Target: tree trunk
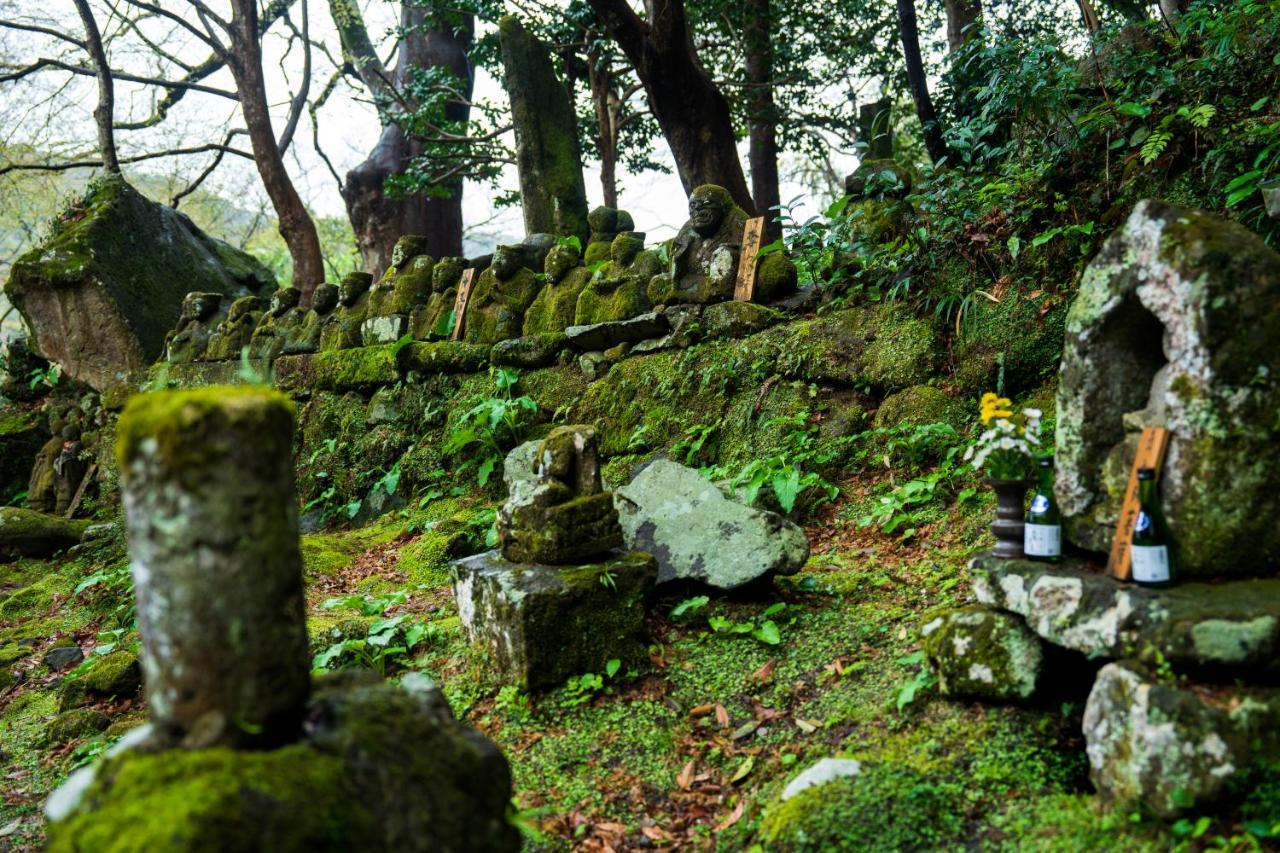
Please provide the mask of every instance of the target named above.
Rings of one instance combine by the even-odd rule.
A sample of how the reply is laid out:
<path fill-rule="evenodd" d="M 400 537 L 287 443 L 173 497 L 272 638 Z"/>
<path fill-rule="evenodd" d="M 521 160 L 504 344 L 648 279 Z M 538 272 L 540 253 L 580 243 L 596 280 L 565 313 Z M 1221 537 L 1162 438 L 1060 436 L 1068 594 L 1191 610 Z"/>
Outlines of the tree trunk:
<path fill-rule="evenodd" d="M 981 0 L 945 0 L 945 5 L 947 24 L 947 36 L 949 52 L 953 53 L 978 34 L 976 24 L 981 20 Z"/>
<path fill-rule="evenodd" d="M 618 203 L 616 171 L 620 114 L 620 105 L 614 87 L 614 79 L 610 67 L 601 65 L 602 61 L 597 51 L 589 51 L 587 55 L 587 77 L 597 123 L 596 142 L 600 163 L 600 178 L 605 207 L 617 208 Z M 590 32 L 587 37 L 589 43 L 592 37 Z"/>
<path fill-rule="evenodd" d="M 779 179 L 777 130 L 778 116 L 773 97 L 770 0 L 747 0 L 745 7 L 745 21 L 744 34 L 746 47 L 745 68 L 748 87 L 748 116 L 749 162 L 753 195 L 757 213 L 766 218 L 764 240 L 767 244 L 781 238 L 782 232 L 776 208 L 781 205 Z"/>
<path fill-rule="evenodd" d="M 279 231 L 289 250 L 293 266 L 293 285 L 302 292 L 303 305 L 309 304 L 311 294 L 324 278 L 323 258 L 316 228 L 286 169 L 272 126 L 262 66 L 261 47 L 258 33 L 256 0 L 232 0 L 233 13 L 229 31 L 232 45 L 229 65 L 234 78 L 256 165 L 277 216 Z"/>
<path fill-rule="evenodd" d="M 625 0 L 589 0 L 592 9 L 632 64 L 647 93 L 649 105 L 662 130 L 676 162 L 679 175 L 687 194 L 701 184 L 717 184 L 727 189 L 737 204 L 753 215 L 756 209 L 749 192 L 737 150 L 730 109 L 724 96 L 700 64 L 692 44 L 683 0 L 646 0 L 648 22 L 640 19 Z"/>
<path fill-rule="evenodd" d="M 109 66 L 97 24 L 87 0 L 74 0 L 85 29 L 85 45 L 96 71 L 98 86 L 98 102 L 93 112 L 104 171 L 117 174 L 121 171 L 115 146 L 113 125 L 114 109 L 114 93 L 112 72 Z"/>
<path fill-rule="evenodd" d="M 926 148 L 935 165 L 942 161 L 947 155 L 947 147 L 931 99 L 921 56 L 914 0 L 896 0 L 905 64 L 918 117 L 921 124 Z"/>
<path fill-rule="evenodd" d="M 349 172 L 342 193 L 366 271 L 380 277 L 388 265 L 395 242 L 406 233 L 427 236 L 427 252 L 437 257 L 462 255 L 462 180 L 445 185 L 450 193 L 448 199 L 415 195 L 393 198 L 384 191 L 387 178 L 404 172 L 412 160 L 422 154 L 422 146 L 407 136 L 403 129 L 383 116 L 381 138 L 365 160 Z M 387 74 L 375 54 L 362 18 L 350 11 L 356 7 L 343 0 L 330 0 L 345 52 L 350 56 L 367 88 L 379 99 L 393 98 L 390 81 L 401 90 L 415 68 L 447 67 L 464 83 L 464 93 L 469 99 L 474 81 L 467 53 L 472 39 L 472 18 L 467 16 L 459 32 L 424 31 L 424 8 L 405 2 L 402 6 L 401 25 L 403 33 L 394 70 Z M 458 101 L 448 106 L 445 112 L 449 120 L 466 121 L 470 107 Z"/>

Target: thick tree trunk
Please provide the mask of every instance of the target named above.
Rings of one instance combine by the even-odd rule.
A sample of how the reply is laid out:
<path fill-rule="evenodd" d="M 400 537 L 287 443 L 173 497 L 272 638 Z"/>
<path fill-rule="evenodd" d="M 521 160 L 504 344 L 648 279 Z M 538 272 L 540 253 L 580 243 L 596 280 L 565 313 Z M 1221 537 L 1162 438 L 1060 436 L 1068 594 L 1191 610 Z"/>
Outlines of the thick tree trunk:
<path fill-rule="evenodd" d="M 914 0 L 896 0 L 905 63 L 918 117 L 921 122 L 925 144 L 931 158 L 936 165 L 948 154 L 943 134 L 929 92 L 921 55 Z"/>
<path fill-rule="evenodd" d="M 949 52 L 953 53 L 975 36 L 978 29 L 975 25 L 981 20 L 981 0 L 945 0 L 945 5 L 947 24 L 947 36 Z"/>
<path fill-rule="evenodd" d="M 302 292 L 304 305 L 309 304 L 311 294 L 324 278 L 323 258 L 315 225 L 287 172 L 272 126 L 262 66 L 261 47 L 258 33 L 256 0 L 232 0 L 233 13 L 230 29 L 232 47 L 229 65 L 235 81 L 257 168 L 277 216 L 279 230 L 289 250 L 293 266 L 293 285 Z"/>
<path fill-rule="evenodd" d="M 602 67 L 599 52 L 589 51 L 587 57 L 587 77 L 597 123 L 596 142 L 600 165 L 600 178 L 605 207 L 618 208 L 616 168 L 617 163 L 620 110 L 611 69 L 606 66 Z"/>
<path fill-rule="evenodd" d="M 378 277 L 386 270 L 395 241 L 407 233 L 427 236 L 427 252 L 437 257 L 462 255 L 462 181 L 448 183 L 449 198 L 415 195 L 393 198 L 384 191 L 387 178 L 404 172 L 412 160 L 423 153 L 421 145 L 410 139 L 400 126 L 383 119 L 383 130 L 378 142 L 366 159 L 348 173 L 342 193 L 366 270 Z M 415 68 L 447 67 L 463 82 L 465 94 L 469 99 L 474 81 L 467 53 L 472 37 L 470 16 L 458 32 L 424 31 L 424 9 L 405 2 L 401 16 L 402 37 L 395 68 L 388 77 L 401 90 Z M 390 97 L 386 82 L 377 76 L 384 73 L 376 59 L 362 20 L 348 16 L 340 30 L 345 51 L 351 56 L 368 88 L 377 96 Z M 456 101 L 445 110 L 449 120 L 465 121 L 470 113 L 468 104 Z"/>
<path fill-rule="evenodd" d="M 649 104 L 671 149 L 686 193 L 703 184 L 715 184 L 725 187 L 738 205 L 754 215 L 756 208 L 749 192 L 737 150 L 730 111 L 725 97 L 700 64 L 693 48 L 683 0 L 646 0 L 648 22 L 640 19 L 625 0 L 589 0 L 592 9 L 633 65 L 647 93 Z"/>
<path fill-rule="evenodd" d="M 114 114 L 114 92 L 112 72 L 109 66 L 97 24 L 87 0 L 74 0 L 85 30 L 85 46 L 90 56 L 96 72 L 98 84 L 98 102 L 93 112 L 104 170 L 109 173 L 121 173 L 115 145 L 113 124 Z"/>
<path fill-rule="evenodd" d="M 777 129 L 778 117 L 773 95 L 770 0 L 747 0 L 745 7 L 746 76 L 748 85 L 748 111 L 749 161 L 753 197 L 758 215 L 766 217 L 764 237 L 766 243 L 779 239 L 783 233 L 776 208 L 781 204 L 779 180 Z"/>

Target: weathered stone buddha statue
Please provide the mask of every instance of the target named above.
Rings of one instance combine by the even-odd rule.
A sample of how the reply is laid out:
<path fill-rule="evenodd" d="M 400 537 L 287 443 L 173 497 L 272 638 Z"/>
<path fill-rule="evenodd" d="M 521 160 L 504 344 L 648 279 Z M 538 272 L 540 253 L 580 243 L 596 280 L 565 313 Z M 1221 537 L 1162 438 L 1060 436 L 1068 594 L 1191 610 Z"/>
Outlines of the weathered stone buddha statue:
<path fill-rule="evenodd" d="M 648 288 L 648 296 L 653 304 L 694 303 L 708 303 L 730 299 L 733 295 L 746 213 L 734 203 L 728 191 L 716 185 L 704 185 L 695 189 L 689 200 L 689 220 L 680 230 L 673 242 L 668 270 L 653 279 Z"/>
<path fill-rule="evenodd" d="M 289 354 L 311 353 L 319 350 L 321 333 L 326 322 L 338 304 L 339 294 L 339 285 L 327 283 L 317 287 L 312 296 L 312 305 L 300 324 L 294 327 L 285 342 L 284 353 Z"/>
<path fill-rule="evenodd" d="M 447 338 L 452 331 L 451 313 L 454 309 L 460 280 L 467 263 L 465 257 L 445 256 L 436 261 L 431 278 L 431 292 L 424 305 L 415 307 L 410 317 L 410 331 L 415 339 L 423 340 Z"/>
<path fill-rule="evenodd" d="M 344 276 L 340 283 L 338 304 L 325 320 L 320 331 L 320 349 L 325 352 L 362 346 L 361 327 L 366 317 L 372 276 L 364 272 L 351 272 Z"/>
<path fill-rule="evenodd" d="M 521 336 L 524 316 L 540 289 L 538 277 L 528 265 L 531 261 L 529 247 L 523 245 L 497 246 L 491 265 L 480 276 L 471 295 L 464 326 L 464 339 L 471 343 L 492 344 L 504 340 Z"/>
<path fill-rule="evenodd" d="M 209 342 L 215 328 L 224 295 L 214 292 L 191 292 L 184 297 L 179 320 L 174 329 L 165 338 L 165 359 L 171 363 L 187 363 L 201 360 L 205 356 Z"/>
<path fill-rule="evenodd" d="M 559 426 L 541 442 L 531 447 L 532 453 L 517 466 L 509 458 L 505 471 L 510 498 L 499 510 L 496 521 L 502 556 L 511 562 L 561 565 L 581 562 L 604 555 L 622 545 L 622 534 L 611 493 L 602 490 L 595 428 L 589 425 Z"/>
<path fill-rule="evenodd" d="M 276 290 L 271 299 L 270 306 L 254 330 L 250 343 L 250 354 L 252 358 L 271 360 L 282 354 L 286 343 L 295 330 L 303 321 L 305 313 L 300 307 L 301 292 L 295 287 L 284 287 Z"/>
<path fill-rule="evenodd" d="M 631 214 L 623 210 L 601 206 L 592 210 L 588 216 L 590 235 L 588 244 L 585 250 L 584 261 L 588 267 L 609 258 L 611 245 L 615 237 L 622 233 L 633 231 L 635 227 Z"/>
<path fill-rule="evenodd" d="M 256 296 L 246 296 L 237 299 L 232 303 L 226 317 L 219 323 L 210 337 L 204 359 L 208 361 L 215 361 L 239 359 L 243 348 L 249 346 L 255 329 L 262 316 L 262 301 Z"/>
<path fill-rule="evenodd" d="M 544 266 L 545 282 L 525 315 L 523 329 L 525 335 L 559 332 L 574 323 L 578 298 L 592 276 L 590 271 L 582 265 L 578 250 L 571 245 L 557 245 L 548 254 Z"/>
<path fill-rule="evenodd" d="M 425 254 L 426 238 L 419 235 L 406 235 L 398 240 L 392 254 L 392 263 L 381 280 L 370 290 L 368 311 L 362 329 L 363 343 L 367 345 L 395 342 L 408 330 L 410 316 L 415 307 L 425 304 L 432 291 L 432 277 L 435 261 L 430 255 Z"/>
<path fill-rule="evenodd" d="M 575 324 L 583 325 L 627 319 L 644 313 L 652 307 L 647 292 L 651 280 L 662 272 L 662 265 L 655 252 L 643 250 L 645 236 L 636 232 L 629 232 L 615 237 L 611 245 L 610 261 L 594 274 L 579 296 L 575 311 Z"/>

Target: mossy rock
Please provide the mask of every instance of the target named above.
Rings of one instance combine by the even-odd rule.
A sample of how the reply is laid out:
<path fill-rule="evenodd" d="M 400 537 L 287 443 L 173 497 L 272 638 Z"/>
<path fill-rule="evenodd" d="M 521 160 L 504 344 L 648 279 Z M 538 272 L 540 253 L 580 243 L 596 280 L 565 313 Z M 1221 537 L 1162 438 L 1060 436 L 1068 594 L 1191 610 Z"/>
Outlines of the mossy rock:
<path fill-rule="evenodd" d="M 68 375 L 99 389 L 119 385 L 124 377 L 141 372 L 161 355 L 165 336 L 179 318 L 183 298 L 190 291 L 219 292 L 231 298 L 274 289 L 274 276 L 251 256 L 202 232 L 182 213 L 144 197 L 119 176 L 103 176 L 92 182 L 86 194 L 56 221 L 47 240 L 15 261 L 4 291 L 26 319 L 43 356 L 59 362 Z"/>
<path fill-rule="evenodd" d="M 1041 641 L 1019 617 L 979 605 L 973 605 L 928 615 L 921 630 L 922 646 L 944 694 L 994 700 L 1021 700 L 1029 698 L 1036 689 L 1043 657 Z"/>
<path fill-rule="evenodd" d="M 78 543 L 90 522 L 83 520 L 69 520 L 61 517 L 13 507 L 0 507 L 0 560 L 17 556 L 42 557 L 64 550 Z"/>
<path fill-rule="evenodd" d="M 84 687 L 90 696 L 113 699 L 129 698 L 137 695 L 142 685 L 142 673 L 137 655 L 127 651 L 116 651 L 106 655 L 94 657 L 87 671 L 82 675 L 78 675 L 77 679 Z"/>
<path fill-rule="evenodd" d="M 741 337 L 759 332 L 785 319 L 785 314 L 755 303 L 736 301 L 728 301 L 707 306 L 703 311 L 701 317 L 702 329 L 706 338 Z"/>
<path fill-rule="evenodd" d="M 415 342 L 401 349 L 399 356 L 402 369 L 422 373 L 469 373 L 483 370 L 489 362 L 490 354 L 490 347 L 483 344 L 468 343 L 463 341 L 442 341 L 438 342 Z"/>
<path fill-rule="evenodd" d="M 879 430 L 901 426 L 916 426 L 938 423 L 947 423 L 956 427 L 963 421 L 964 415 L 961 405 L 940 389 L 926 385 L 916 385 L 890 395 L 884 399 L 877 411 L 874 424 Z"/>
<path fill-rule="evenodd" d="M 962 786 L 905 766 L 864 765 L 862 773 L 811 787 L 769 808 L 759 830 L 767 849 L 781 851 L 891 851 L 941 849 L 959 843 L 965 831 L 966 802 Z"/>
<path fill-rule="evenodd" d="M 760 259 L 757 266 L 754 297 L 755 301 L 768 303 L 787 297 L 796 291 L 798 279 L 798 272 L 794 263 L 783 252 L 773 252 Z"/>
<path fill-rule="evenodd" d="M 774 351 L 779 371 L 792 378 L 852 385 L 869 385 L 884 390 L 896 390 L 926 382 L 934 373 L 939 347 L 935 333 L 929 324 L 894 306 L 877 305 L 836 311 L 821 317 L 777 326 L 760 335 L 757 345 Z"/>
<path fill-rule="evenodd" d="M 1060 298 L 1044 294 L 1033 297 L 1009 291 L 999 303 L 992 303 L 984 299 L 977 301 L 961 323 L 953 354 L 956 381 L 960 389 L 976 395 L 993 390 L 1002 376 L 1005 394 L 1014 395 L 1031 390 L 1056 373 L 1061 360 L 1067 308 Z"/>
<path fill-rule="evenodd" d="M 379 345 L 308 354 L 281 356 L 275 360 L 274 367 L 278 386 L 287 390 L 316 389 L 342 391 L 349 390 L 372 389 L 380 385 L 393 383 L 401 377 L 396 347 L 392 345 Z"/>
<path fill-rule="evenodd" d="M 555 363 L 560 355 L 568 346 L 568 338 L 562 331 L 538 334 L 528 334 L 522 337 L 506 340 L 494 345 L 490 354 L 490 360 L 493 365 L 527 368 L 545 367 Z"/>
<path fill-rule="evenodd" d="M 109 726 L 110 720 L 105 714 L 95 709 L 79 708 L 61 712 L 45 726 L 44 735 L 46 742 L 51 745 L 59 745 L 101 732 Z"/>
<path fill-rule="evenodd" d="M 35 458 L 47 438 L 47 433 L 35 411 L 0 404 L 0 503 L 4 503 L 27 488 Z"/>

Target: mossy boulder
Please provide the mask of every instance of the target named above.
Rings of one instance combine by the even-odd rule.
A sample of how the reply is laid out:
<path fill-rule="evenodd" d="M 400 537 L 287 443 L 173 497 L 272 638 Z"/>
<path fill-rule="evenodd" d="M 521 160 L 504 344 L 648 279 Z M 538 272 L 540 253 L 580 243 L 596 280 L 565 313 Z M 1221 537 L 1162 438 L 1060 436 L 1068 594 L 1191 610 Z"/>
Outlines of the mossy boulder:
<path fill-rule="evenodd" d="M 997 700 L 1021 700 L 1029 698 L 1035 692 L 1043 658 L 1041 641 L 1019 617 L 979 605 L 974 605 L 940 612 L 927 617 L 921 629 L 922 644 L 931 668 L 938 678 L 941 690 L 945 695 Z"/>
<path fill-rule="evenodd" d="M 1224 795 L 1252 762 L 1280 760 L 1280 689 L 1210 688 L 1161 680 L 1133 662 L 1118 662 L 1101 668 L 1084 710 L 1083 727 L 1092 780 L 1103 800 L 1119 809 L 1142 808 L 1162 817 L 1173 818 L 1192 808 L 1205 808 Z"/>
<path fill-rule="evenodd" d="M 522 337 L 506 340 L 494 345 L 490 353 L 491 363 L 495 365 L 528 368 L 546 367 L 556 362 L 560 355 L 568 347 L 568 338 L 562 331 L 537 334 L 528 334 Z"/>
<path fill-rule="evenodd" d="M 861 772 L 802 790 L 795 795 L 768 808 L 759 832 L 767 850 L 795 852 L 840 850 L 859 851 L 927 850 L 948 848 L 960 842 L 966 829 L 966 800 L 961 786 L 907 766 L 880 764 L 863 767 Z"/>
<path fill-rule="evenodd" d="M 550 566 L 506 561 L 497 550 L 456 561 L 452 566 L 454 589 L 462 624 L 472 644 L 478 647 L 488 666 L 503 682 L 525 689 L 561 685 L 568 677 L 588 672 L 602 673 L 610 660 L 617 659 L 625 665 L 635 665 L 644 659 L 645 644 L 642 635 L 646 600 L 653 588 L 658 570 L 652 555 L 638 552 L 613 556 L 595 563 L 575 566 Z"/>
<path fill-rule="evenodd" d="M 22 491 L 26 490 L 36 455 L 46 441 L 47 433 L 35 411 L 0 404 L 0 503 L 4 503 Z"/>
<path fill-rule="evenodd" d="M 772 252 L 759 259 L 756 272 L 754 299 L 759 302 L 770 303 L 791 295 L 796 291 L 798 279 L 798 271 L 794 263 L 782 252 Z"/>
<path fill-rule="evenodd" d="M 284 356 L 275 359 L 274 368 L 278 386 L 289 391 L 305 389 L 343 391 L 348 390 L 371 390 L 377 386 L 395 383 L 400 377 L 398 351 L 395 345 L 377 345 L 341 350 Z"/>
<path fill-rule="evenodd" d="M 85 708 L 78 708 L 61 712 L 45 725 L 44 732 L 45 741 L 51 745 L 59 745 L 99 733 L 108 727 L 110 720 L 104 713 L 95 709 Z"/>
<path fill-rule="evenodd" d="M 48 239 L 15 261 L 4 292 L 24 316 L 42 355 L 61 364 L 67 374 L 100 390 L 117 384 L 142 371 L 162 354 L 165 336 L 178 320 L 184 296 L 191 291 L 217 292 L 230 299 L 274 289 L 274 276 L 251 256 L 205 234 L 180 212 L 145 198 L 119 176 L 105 176 L 94 181 L 82 200 L 72 205 L 55 224 Z"/>
<path fill-rule="evenodd" d="M 755 303 L 736 301 L 728 301 L 707 306 L 702 312 L 701 317 L 702 330 L 705 338 L 742 337 L 762 331 L 786 318 L 782 313 Z"/>
<path fill-rule="evenodd" d="M 1103 553 L 1110 547 L 1127 477 L 1106 475 L 1108 471 L 1128 472 L 1141 428 L 1161 425 L 1169 430 L 1169 445 L 1160 481 L 1160 501 L 1173 538 L 1173 563 L 1181 577 L 1276 575 L 1280 569 L 1280 433 L 1280 347 L 1280 255 L 1244 226 L 1197 211 L 1148 200 L 1140 203 L 1087 268 L 1066 320 L 1066 340 L 1057 405 L 1057 490 L 1068 538 L 1082 548 Z"/>
<path fill-rule="evenodd" d="M 876 413 L 874 424 L 876 428 L 890 428 L 900 426 L 915 426 L 938 423 L 946 423 L 956 426 L 963 420 L 962 406 L 939 388 L 926 385 L 915 385 L 890 395 L 884 399 Z"/>
<path fill-rule="evenodd" d="M 509 768 L 496 747 L 456 722 L 438 691 L 423 676 L 412 674 L 393 686 L 372 675 L 355 673 L 318 681 L 309 710 L 308 738 L 273 750 L 211 749 L 147 751 L 148 726 L 127 735 L 125 749 L 114 749 L 100 764 L 78 771 L 46 804 L 50 851 L 221 850 L 335 851 L 356 849 L 422 851 L 517 850 L 519 835 L 505 817 L 512 789 Z"/>
<path fill-rule="evenodd" d="M 38 557 L 48 556 L 77 544 L 90 522 L 82 520 L 69 520 L 58 516 L 12 507 L 0 507 L 0 560 L 19 556 Z"/>
<path fill-rule="evenodd" d="M 488 345 L 468 343 L 463 341 L 440 341 L 438 342 L 415 342 L 403 348 L 399 353 L 399 362 L 403 370 L 424 373 L 469 373 L 482 371 L 489 362 L 492 350 Z"/>
<path fill-rule="evenodd" d="M 975 395 L 993 390 L 1002 376 L 1005 394 L 1016 395 L 1033 389 L 1057 372 L 1061 360 L 1067 306 L 1059 297 L 1042 293 L 1032 296 L 1011 290 L 997 303 L 978 299 L 960 324 L 959 333 L 953 344 L 953 360 L 956 380 L 960 388 Z"/>

